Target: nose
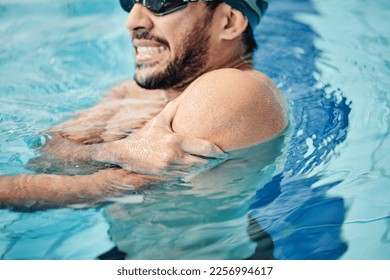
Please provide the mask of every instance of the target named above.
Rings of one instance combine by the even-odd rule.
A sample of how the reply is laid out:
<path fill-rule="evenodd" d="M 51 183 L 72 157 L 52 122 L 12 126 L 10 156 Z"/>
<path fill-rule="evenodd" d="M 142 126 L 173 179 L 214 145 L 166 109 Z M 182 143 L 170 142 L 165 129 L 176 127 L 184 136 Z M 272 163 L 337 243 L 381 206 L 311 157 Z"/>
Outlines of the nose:
<path fill-rule="evenodd" d="M 138 3 L 133 6 L 133 7 L 129 13 L 126 23 L 126 26 L 128 30 L 132 33 L 137 30 L 140 29 L 144 29 L 151 30 L 153 26 L 153 22 L 151 16 L 153 15 L 152 12 L 142 5 Z"/>

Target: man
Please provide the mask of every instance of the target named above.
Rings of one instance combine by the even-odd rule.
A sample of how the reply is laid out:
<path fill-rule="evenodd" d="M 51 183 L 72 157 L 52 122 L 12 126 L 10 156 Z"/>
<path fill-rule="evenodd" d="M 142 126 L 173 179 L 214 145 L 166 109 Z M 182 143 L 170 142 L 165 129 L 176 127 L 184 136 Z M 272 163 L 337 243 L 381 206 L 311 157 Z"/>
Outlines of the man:
<path fill-rule="evenodd" d="M 267 5 L 266 1 L 246 0 L 204 1 L 170 0 L 121 1 L 122 6 L 129 14 L 126 25 L 132 37 L 136 59 L 135 81 L 128 81 L 111 90 L 99 104 L 80 113 L 77 117 L 55 127 L 48 132 L 47 142 L 39 158 L 30 162 L 29 166 L 43 173 L 35 175 L 0 176 L 0 205 L 7 207 L 25 207 L 48 208 L 83 203 L 99 203 L 124 195 L 129 191 L 163 181 L 172 181 L 196 174 L 227 159 L 224 152 L 248 146 L 273 137 L 283 130 L 287 123 L 286 108 L 282 95 L 268 77 L 252 69 L 251 57 L 254 43 L 252 31 L 259 21 Z"/>

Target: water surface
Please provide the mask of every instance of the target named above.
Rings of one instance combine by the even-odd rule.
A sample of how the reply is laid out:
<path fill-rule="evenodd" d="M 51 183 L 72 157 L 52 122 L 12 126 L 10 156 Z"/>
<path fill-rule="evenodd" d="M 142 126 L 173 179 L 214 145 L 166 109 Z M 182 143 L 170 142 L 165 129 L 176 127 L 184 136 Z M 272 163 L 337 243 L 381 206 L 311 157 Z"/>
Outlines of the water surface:
<path fill-rule="evenodd" d="M 390 5 L 386 0 L 372 1 L 358 0 L 334 1 L 274 0 L 256 33 L 260 49 L 255 55 L 256 68 L 270 76 L 285 95 L 289 105 L 292 123 L 289 139 L 281 149 L 282 160 L 265 165 L 263 180 L 231 184 L 219 184 L 221 192 L 213 190 L 206 184 L 197 192 L 189 186 L 179 185 L 168 189 L 162 186 L 142 192 L 142 203 L 87 210 L 62 209 L 33 213 L 22 213 L 0 210 L 0 259 L 93 259 L 117 245 L 129 254 L 129 258 L 265 258 L 288 259 L 390 259 L 389 117 L 390 55 L 388 51 L 390 37 L 385 20 L 389 17 Z M 100 98 L 100 94 L 122 80 L 131 78 L 134 70 L 131 46 L 124 24 L 126 17 L 115 0 L 100 1 L 63 0 L 59 1 L 37 0 L 3 0 L 0 6 L 0 174 L 7 175 L 29 172 L 24 166 L 43 142 L 38 133 L 71 117 L 75 111 L 94 105 Z M 241 164 L 232 169 L 239 173 Z"/>

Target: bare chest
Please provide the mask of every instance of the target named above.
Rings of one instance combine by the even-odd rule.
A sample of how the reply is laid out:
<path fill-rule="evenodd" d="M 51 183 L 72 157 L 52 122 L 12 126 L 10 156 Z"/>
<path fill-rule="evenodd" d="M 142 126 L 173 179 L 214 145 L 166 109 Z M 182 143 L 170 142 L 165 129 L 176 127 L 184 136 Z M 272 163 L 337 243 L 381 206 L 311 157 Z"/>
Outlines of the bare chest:
<path fill-rule="evenodd" d="M 162 110 L 166 104 L 166 101 L 162 98 L 157 97 L 153 95 L 145 96 L 141 98 L 137 97 L 132 97 L 115 100 L 106 105 L 108 110 L 112 112 L 111 117 L 106 120 L 104 126 L 104 130 L 100 137 L 105 141 L 113 141 L 122 138 L 135 131 L 141 128 Z"/>

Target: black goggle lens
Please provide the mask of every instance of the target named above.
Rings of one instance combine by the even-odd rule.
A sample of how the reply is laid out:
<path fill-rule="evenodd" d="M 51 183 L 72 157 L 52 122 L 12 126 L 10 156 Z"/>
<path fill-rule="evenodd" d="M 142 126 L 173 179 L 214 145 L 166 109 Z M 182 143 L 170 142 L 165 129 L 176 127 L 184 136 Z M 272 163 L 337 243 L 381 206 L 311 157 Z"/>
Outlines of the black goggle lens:
<path fill-rule="evenodd" d="M 136 3 L 139 3 L 146 7 L 155 14 L 158 15 L 165 15 L 171 13 L 175 11 L 183 8 L 187 6 L 187 2 L 180 0 L 126 0 L 120 0 L 120 2 L 122 7 L 126 12 L 130 12 L 133 7 Z"/>

